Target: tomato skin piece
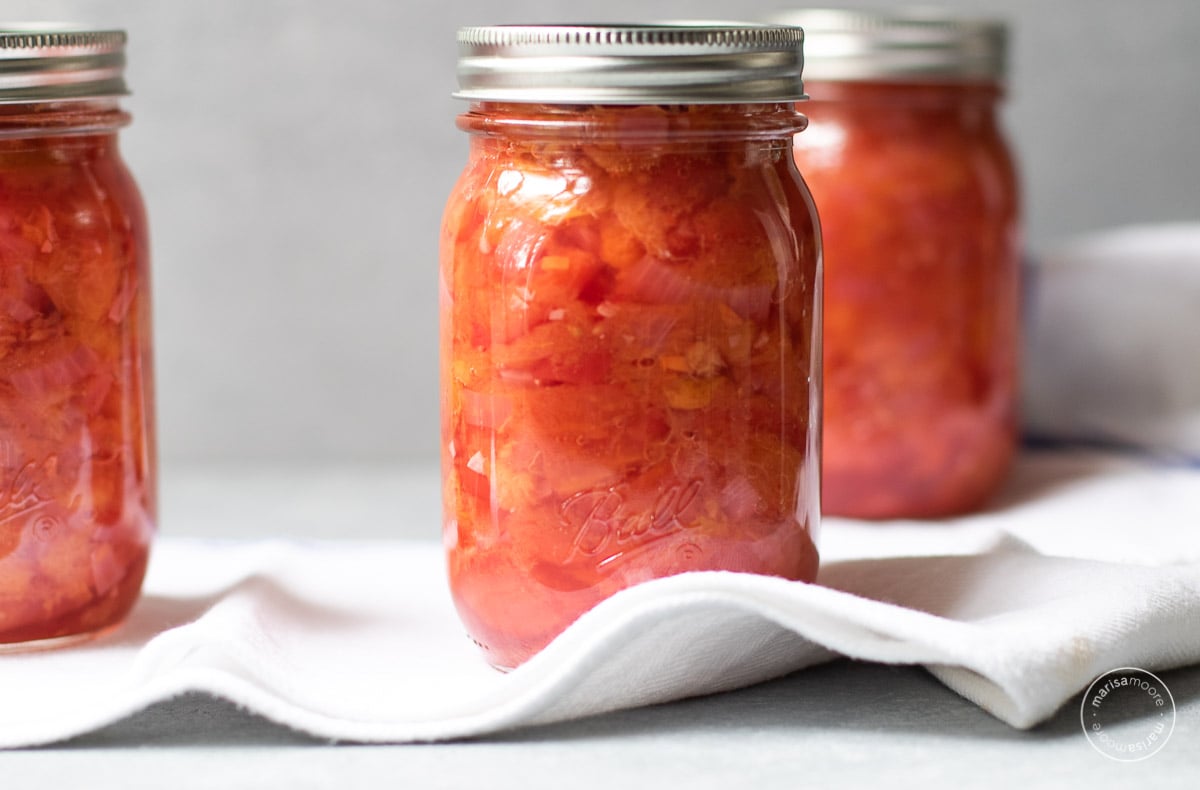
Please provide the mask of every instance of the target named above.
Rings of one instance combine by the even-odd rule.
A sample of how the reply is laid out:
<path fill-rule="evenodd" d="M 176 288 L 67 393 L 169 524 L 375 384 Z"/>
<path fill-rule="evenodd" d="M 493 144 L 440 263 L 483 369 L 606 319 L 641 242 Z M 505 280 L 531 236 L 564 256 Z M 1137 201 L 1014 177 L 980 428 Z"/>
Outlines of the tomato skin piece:
<path fill-rule="evenodd" d="M 58 108 L 6 105 L 0 113 L 0 247 L 0 648 L 97 633 L 122 621 L 139 595 L 156 520 L 147 231 L 140 195 L 117 150 L 116 130 L 127 118 L 110 102 L 82 101 Z M 92 131 L 71 134 L 73 127 Z"/>
<path fill-rule="evenodd" d="M 528 659 L 583 613 L 620 589 L 663 576 L 695 570 L 737 570 L 811 582 L 817 570 L 814 536 L 819 520 L 819 234 L 810 198 L 788 152 L 796 118 L 790 105 L 562 109 L 544 105 L 474 105 L 459 124 L 478 131 L 502 116 L 502 130 L 472 136 L 470 159 L 447 205 L 441 234 L 441 317 L 444 532 L 451 590 L 463 622 L 489 662 L 509 669 Z M 585 136 L 546 140 L 546 126 L 566 116 L 593 124 Z M 642 136 L 633 144 L 620 135 L 633 125 Z M 646 129 L 657 128 L 666 136 L 647 142 Z M 751 140 L 744 130 L 779 130 Z"/>
<path fill-rule="evenodd" d="M 1018 358 L 1019 194 L 1013 163 L 994 114 L 999 89 L 990 84 L 847 82 L 807 82 L 813 99 L 806 107 L 813 133 L 796 136 L 795 157 L 820 206 L 826 253 L 823 502 L 828 514 L 874 519 L 943 517 L 978 509 L 997 490 L 1009 469 L 1015 448 Z"/>

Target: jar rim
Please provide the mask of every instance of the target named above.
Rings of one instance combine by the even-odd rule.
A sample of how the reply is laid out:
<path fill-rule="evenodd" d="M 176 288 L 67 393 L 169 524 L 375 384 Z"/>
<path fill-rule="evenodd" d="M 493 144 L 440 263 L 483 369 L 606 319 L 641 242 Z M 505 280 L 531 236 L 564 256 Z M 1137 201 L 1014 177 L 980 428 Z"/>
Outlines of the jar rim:
<path fill-rule="evenodd" d="M 790 138 L 808 127 L 808 118 L 796 110 L 794 102 L 752 102 L 723 104 L 627 105 L 571 105 L 548 103 L 473 101 L 468 110 L 457 117 L 457 125 L 461 130 L 477 135 L 564 142 L 568 144 L 591 143 L 618 140 L 625 146 L 702 143 L 711 144 L 723 141 L 783 141 L 790 146 Z"/>

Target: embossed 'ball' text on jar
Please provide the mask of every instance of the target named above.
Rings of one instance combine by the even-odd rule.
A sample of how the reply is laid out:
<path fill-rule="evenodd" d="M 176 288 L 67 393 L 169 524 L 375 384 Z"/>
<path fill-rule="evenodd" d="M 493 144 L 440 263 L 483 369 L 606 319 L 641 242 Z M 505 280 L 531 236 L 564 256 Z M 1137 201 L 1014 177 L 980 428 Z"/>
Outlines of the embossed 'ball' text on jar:
<path fill-rule="evenodd" d="M 453 598 L 469 633 L 496 667 L 516 667 L 605 597 L 639 582 L 688 571 L 727 569 L 811 581 L 818 565 L 813 539 L 819 520 L 820 252 L 814 207 L 791 157 L 791 138 L 806 125 L 793 103 L 801 97 L 802 31 L 784 26 L 472 27 L 460 31 L 459 96 L 472 102 L 458 123 L 470 136 L 470 157 L 444 212 L 440 268 L 444 533 Z"/>
<path fill-rule="evenodd" d="M 1014 453 L 1016 425 L 1019 245 L 1018 188 L 1012 158 L 996 117 L 1004 72 L 1006 29 L 1002 24 L 897 14 L 814 10 L 782 15 L 782 19 L 805 27 L 809 129 L 795 140 L 795 155 L 820 211 L 825 250 L 823 505 L 827 514 L 872 518 L 939 517 L 968 511 L 981 506 L 1002 482 Z"/>
<path fill-rule="evenodd" d="M 137 189 L 118 151 L 117 133 L 130 119 L 117 102 L 126 92 L 123 79 L 125 35 L 119 31 L 0 27 L 0 651 L 65 644 L 100 632 L 124 619 L 139 594 L 155 522 L 155 485 L 151 396 L 148 249 L 144 212 Z"/>

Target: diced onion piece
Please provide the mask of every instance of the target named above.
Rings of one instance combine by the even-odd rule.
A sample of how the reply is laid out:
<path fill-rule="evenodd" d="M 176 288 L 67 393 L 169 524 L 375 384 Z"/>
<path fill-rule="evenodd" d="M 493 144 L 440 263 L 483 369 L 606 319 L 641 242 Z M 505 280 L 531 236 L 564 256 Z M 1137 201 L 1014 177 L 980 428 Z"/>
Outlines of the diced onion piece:
<path fill-rule="evenodd" d="M 668 263 L 647 255 L 642 260 L 625 270 L 618 286 L 618 291 L 629 299 L 650 304 L 683 304 L 699 302 L 711 302 L 725 305 L 740 317 L 758 322 L 765 320 L 770 313 L 773 291 L 772 284 L 719 285 L 696 280 L 686 274 L 686 265 Z"/>
<path fill-rule="evenodd" d="M 753 517 L 759 504 L 759 495 L 748 479 L 744 477 L 737 477 L 726 484 L 719 494 L 719 501 L 722 509 L 733 521 L 742 521 Z"/>

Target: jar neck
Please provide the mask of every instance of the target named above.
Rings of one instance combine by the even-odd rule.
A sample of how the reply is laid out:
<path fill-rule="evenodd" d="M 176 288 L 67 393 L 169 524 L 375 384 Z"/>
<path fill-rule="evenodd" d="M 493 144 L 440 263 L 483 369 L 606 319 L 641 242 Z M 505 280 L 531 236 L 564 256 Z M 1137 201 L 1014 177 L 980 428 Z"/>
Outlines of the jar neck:
<path fill-rule="evenodd" d="M 110 135 L 130 123 L 130 115 L 121 109 L 116 99 L 90 99 L 61 102 L 39 102 L 0 104 L 0 142 L 33 138 L 55 138 L 67 136 L 94 135 Z"/>
<path fill-rule="evenodd" d="M 623 145 L 658 145 L 689 142 L 698 143 L 756 141 L 789 143 L 792 136 L 807 127 L 807 119 L 797 111 L 793 103 L 650 105 L 575 105 L 477 102 L 457 118 L 457 127 L 474 135 L 513 141 L 545 142 L 558 141 L 571 144 L 618 141 Z"/>
<path fill-rule="evenodd" d="M 1004 95 L 1002 85 L 992 82 L 947 82 L 834 81 L 814 81 L 805 82 L 813 104 L 837 104 L 860 105 L 874 109 L 901 107 L 911 110 L 941 111 L 964 105 L 995 107 Z"/>
<path fill-rule="evenodd" d="M 806 84 L 812 97 L 809 109 L 814 123 L 849 122 L 873 128 L 885 128 L 897 136 L 908 130 L 925 135 L 935 128 L 947 133 L 989 133 L 996 128 L 996 109 L 1004 93 L 1000 84 L 989 82 L 923 82 L 813 81 Z"/>

